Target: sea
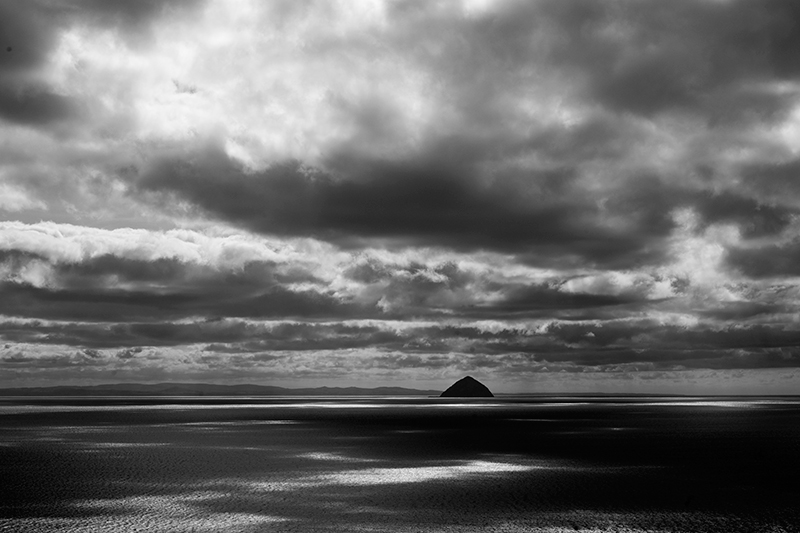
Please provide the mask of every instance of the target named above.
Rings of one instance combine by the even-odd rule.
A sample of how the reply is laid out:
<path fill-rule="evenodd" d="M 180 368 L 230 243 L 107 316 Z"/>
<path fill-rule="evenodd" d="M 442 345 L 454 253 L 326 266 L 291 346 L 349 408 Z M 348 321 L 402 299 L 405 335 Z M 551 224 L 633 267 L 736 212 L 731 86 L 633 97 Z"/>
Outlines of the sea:
<path fill-rule="evenodd" d="M 0 398 L 0 532 L 532 532 L 800 532 L 800 397 L 688 397 L 528 395 L 475 399 L 423 397 L 10 397 Z"/>

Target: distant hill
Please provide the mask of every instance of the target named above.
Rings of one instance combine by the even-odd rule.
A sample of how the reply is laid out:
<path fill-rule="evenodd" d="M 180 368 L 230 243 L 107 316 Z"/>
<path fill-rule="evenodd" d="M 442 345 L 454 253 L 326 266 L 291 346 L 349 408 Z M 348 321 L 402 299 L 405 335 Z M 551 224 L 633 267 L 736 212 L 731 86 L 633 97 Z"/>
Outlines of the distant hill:
<path fill-rule="evenodd" d="M 483 384 L 470 376 L 467 376 L 456 382 L 443 392 L 441 393 L 441 397 L 492 397 L 494 396 L 490 390 Z"/>
<path fill-rule="evenodd" d="M 291 388 L 248 384 L 234 385 L 224 385 L 200 383 L 163 383 L 153 384 L 122 383 L 88 386 L 68 386 L 12 388 L 0 389 L 0 396 L 247 396 L 308 395 L 330 396 L 361 395 L 439 395 L 440 391 L 434 390 L 421 390 L 399 387 L 379 387 L 375 388 L 343 387 Z"/>

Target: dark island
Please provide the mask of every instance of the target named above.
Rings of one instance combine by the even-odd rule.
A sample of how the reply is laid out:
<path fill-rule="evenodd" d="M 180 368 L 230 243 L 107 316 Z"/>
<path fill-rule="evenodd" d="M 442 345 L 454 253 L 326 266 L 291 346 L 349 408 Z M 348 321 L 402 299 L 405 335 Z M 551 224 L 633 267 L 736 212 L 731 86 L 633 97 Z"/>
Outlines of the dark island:
<path fill-rule="evenodd" d="M 452 385 L 439 396 L 444 397 L 494 397 L 491 391 L 484 385 L 470 376 L 466 376 Z"/>

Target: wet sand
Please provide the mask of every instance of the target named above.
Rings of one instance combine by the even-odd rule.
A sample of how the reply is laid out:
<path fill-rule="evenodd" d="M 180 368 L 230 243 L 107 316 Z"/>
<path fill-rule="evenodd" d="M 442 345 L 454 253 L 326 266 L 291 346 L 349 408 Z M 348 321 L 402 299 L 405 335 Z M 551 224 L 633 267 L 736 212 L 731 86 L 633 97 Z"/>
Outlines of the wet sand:
<path fill-rule="evenodd" d="M 540 397 L 461 401 L 432 398 L 209 398 L 3 399 L 0 405 L 0 532 L 172 531 L 509 531 L 648 531 L 790 532 L 800 526 L 800 399 L 547 398 Z"/>

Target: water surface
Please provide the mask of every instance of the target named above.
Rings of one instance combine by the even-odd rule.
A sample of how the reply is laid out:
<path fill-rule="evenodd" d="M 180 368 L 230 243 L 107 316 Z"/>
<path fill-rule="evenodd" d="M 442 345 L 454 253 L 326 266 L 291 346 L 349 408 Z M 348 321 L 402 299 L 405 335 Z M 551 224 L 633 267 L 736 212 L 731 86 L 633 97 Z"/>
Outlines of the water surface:
<path fill-rule="evenodd" d="M 0 400 L 0 532 L 179 531 L 436 531 L 648 531 L 795 532 L 800 521 L 800 488 L 800 398 L 702 398 L 533 396 L 467 400 L 414 397 L 124 398 L 7 398 Z"/>

